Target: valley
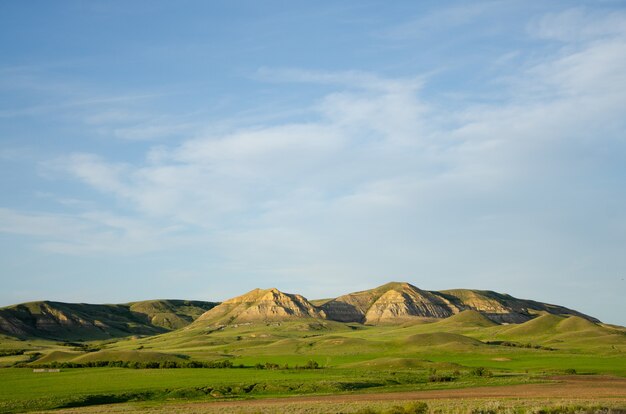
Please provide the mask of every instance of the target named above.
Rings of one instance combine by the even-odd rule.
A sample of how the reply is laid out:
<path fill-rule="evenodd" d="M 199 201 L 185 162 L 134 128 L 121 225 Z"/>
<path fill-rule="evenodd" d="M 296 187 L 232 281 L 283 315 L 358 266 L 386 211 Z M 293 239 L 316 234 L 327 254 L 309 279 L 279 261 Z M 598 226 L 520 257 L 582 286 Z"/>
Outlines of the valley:
<path fill-rule="evenodd" d="M 16 412 L 104 404 L 158 404 L 189 401 L 232 401 L 303 395 L 342 395 L 460 389 L 490 386 L 517 386 L 552 383 L 554 376 L 626 378 L 626 328 L 606 324 L 574 310 L 487 291 L 459 290 L 440 292 L 423 291 L 410 284 L 393 282 L 374 289 L 317 301 L 271 289 L 257 289 L 223 302 L 160 301 L 138 302 L 144 305 L 75 305 L 46 302 L 41 305 L 21 305 L 0 309 L 3 333 L 0 339 L 0 379 L 4 386 L 0 392 L 0 412 Z M 12 336 L 6 321 L 24 328 Z M 612 400 L 626 402 L 626 392 L 611 395 Z M 33 373 L 34 368 L 61 371 Z M 101 306 L 109 306 L 125 315 L 105 310 Z M 30 309 L 29 317 L 17 318 L 28 313 L 23 308 Z"/>

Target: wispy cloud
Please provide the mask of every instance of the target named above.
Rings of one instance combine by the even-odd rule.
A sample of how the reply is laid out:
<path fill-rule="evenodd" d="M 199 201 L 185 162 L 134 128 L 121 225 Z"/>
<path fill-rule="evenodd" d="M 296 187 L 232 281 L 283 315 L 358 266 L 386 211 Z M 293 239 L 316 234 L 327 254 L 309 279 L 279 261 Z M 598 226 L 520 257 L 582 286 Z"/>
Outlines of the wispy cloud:
<path fill-rule="evenodd" d="M 181 228 L 174 226 L 156 226 L 145 221 L 101 211 L 89 211 L 76 215 L 69 215 L 33 212 L 18 212 L 8 209 L 0 209 L 0 232 L 33 237 L 36 241 L 36 246 L 44 251 L 63 254 L 87 256 L 94 255 L 112 255 L 121 256 L 134 255 L 171 248 L 193 242 L 188 235 L 183 237 L 180 233 Z"/>
<path fill-rule="evenodd" d="M 499 10 L 499 6 L 503 6 L 503 1 L 490 1 L 488 2 L 475 2 L 459 5 L 437 8 L 433 10 L 427 10 L 421 15 L 402 23 L 389 28 L 381 33 L 382 37 L 395 40 L 406 40 L 431 36 L 434 31 L 444 31 L 473 22 L 486 14 L 494 14 Z"/>
<path fill-rule="evenodd" d="M 300 83 L 310 83 L 332 85 L 338 85 L 344 87 L 353 87 L 357 88 L 384 91 L 402 90 L 406 91 L 410 90 L 414 91 L 420 88 L 423 84 L 424 80 L 424 76 L 416 76 L 410 79 L 396 79 L 380 77 L 372 73 L 360 71 L 351 71 L 333 72 L 314 70 L 307 70 L 299 68 L 272 68 L 262 67 L 256 71 L 257 78 L 264 81 Z"/>
<path fill-rule="evenodd" d="M 542 39 L 557 40 L 563 42 L 574 42 L 587 41 L 626 35 L 626 17 L 623 12 L 610 11 L 610 12 L 592 11 L 588 9 L 580 7 L 575 7 L 567 10 L 549 14 L 533 19 L 528 26 L 528 31 L 531 35 Z"/>
<path fill-rule="evenodd" d="M 570 271 L 580 277 L 595 270 L 582 241 L 595 236 L 595 248 L 612 257 L 612 270 L 626 265 L 614 252 L 618 229 L 624 222 L 625 195 L 605 181 L 624 176 L 625 126 L 626 45 L 622 28 L 623 13 L 591 14 L 575 9 L 535 20 L 528 28 L 534 39 L 558 40 L 558 47 L 539 48 L 531 53 L 514 50 L 493 65 L 498 69 L 488 81 L 496 99 L 467 99 L 425 92 L 431 82 L 437 82 L 437 75 L 390 76 L 362 71 L 322 71 L 263 67 L 252 74 L 258 82 L 321 86 L 316 98 L 299 104 L 284 116 L 232 116 L 217 126 L 199 116 L 163 116 L 158 113 L 125 110 L 124 105 L 105 105 L 82 115 L 85 123 L 128 140 L 144 140 L 176 134 L 176 141 L 123 143 L 142 150 L 124 159 L 90 150 L 57 156 L 43 164 L 69 183 L 81 185 L 114 202 L 115 212 L 85 206 L 79 215 L 0 210 L 0 231 L 32 237 L 39 247 L 59 253 L 120 255 L 162 250 L 198 241 L 217 258 L 211 270 L 230 275 L 270 275 L 287 283 L 309 283 L 311 291 L 324 282 L 345 284 L 345 288 L 403 277 L 414 280 L 434 270 L 448 276 L 446 286 L 425 278 L 425 288 L 468 284 L 467 274 L 475 275 L 471 287 L 497 288 L 494 281 L 523 289 L 553 272 L 559 276 L 550 279 L 554 289 L 567 285 Z M 414 37 L 440 21 L 457 26 L 489 12 L 483 4 L 443 10 L 397 29 L 389 36 Z"/>
<path fill-rule="evenodd" d="M 237 129 L 221 134 L 192 138 L 177 145 L 155 147 L 149 152 L 144 165 L 115 163 L 90 154 L 75 154 L 61 161 L 66 172 L 93 188 L 128 202 L 136 214 L 162 219 L 173 225 L 180 223 L 211 229 L 215 244 L 226 257 L 243 257 L 238 253 L 245 252 L 247 266 L 265 267 L 280 256 L 289 256 L 296 263 L 330 260 L 337 246 L 332 238 L 357 245 L 367 231 L 395 246 L 385 254 L 395 257 L 391 250 L 400 248 L 395 238 L 418 250 L 424 249 L 426 238 L 402 236 L 402 222 L 432 237 L 434 229 L 426 221 L 456 220 L 460 229 L 487 226 L 493 231 L 507 221 L 514 222 L 523 209 L 533 209 L 541 197 L 557 197 L 562 204 L 573 200 L 576 184 L 563 185 L 561 175 L 579 167 L 576 152 L 585 150 L 589 142 L 609 144 L 619 126 L 619 113 L 625 102 L 606 85 L 621 84 L 626 69 L 625 48 L 619 39 L 612 38 L 555 54 L 530 67 L 521 67 L 516 81 L 509 84 L 506 104 L 468 106 L 459 111 L 448 111 L 420 99 L 420 90 L 415 80 L 389 79 L 366 73 L 327 72 L 264 70 L 264 76 L 292 82 L 329 83 L 352 88 L 327 94 L 312 106 L 313 121 Z M 537 85 L 541 92 L 534 97 L 525 91 L 526 85 Z M 605 138 L 589 135 L 592 129 L 608 132 Z M 599 158 L 584 168 L 593 175 Z M 602 102 L 601 110 L 579 111 Z M 588 64 L 599 59 L 604 63 L 600 69 Z M 356 249 L 352 260 L 358 260 L 364 250 Z M 447 125 L 439 122 L 442 117 L 452 120 Z M 551 217 L 557 212 L 549 209 L 543 213 Z"/>

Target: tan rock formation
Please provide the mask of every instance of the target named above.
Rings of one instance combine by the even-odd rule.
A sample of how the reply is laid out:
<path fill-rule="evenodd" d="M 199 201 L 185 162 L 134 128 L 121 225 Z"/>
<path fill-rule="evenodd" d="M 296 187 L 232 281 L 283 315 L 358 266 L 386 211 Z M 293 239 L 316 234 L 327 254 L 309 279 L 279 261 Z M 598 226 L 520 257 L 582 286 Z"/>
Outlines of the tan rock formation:
<path fill-rule="evenodd" d="M 429 292 L 421 290 L 410 284 L 406 283 L 392 282 L 371 290 L 357 292 L 342 296 L 328 302 L 320 307 L 326 312 L 329 319 L 346 322 L 361 322 L 371 324 L 386 323 L 418 318 L 444 318 L 457 312 L 456 308 L 450 306 L 441 298 Z"/>
<path fill-rule="evenodd" d="M 284 293 L 275 288 L 267 289 L 261 289 L 257 288 L 243 295 L 228 300 L 200 316 L 195 324 L 204 323 L 228 324 L 258 321 L 278 321 L 287 319 L 310 318 L 325 319 L 325 313 L 311 304 L 307 299 L 300 295 Z"/>

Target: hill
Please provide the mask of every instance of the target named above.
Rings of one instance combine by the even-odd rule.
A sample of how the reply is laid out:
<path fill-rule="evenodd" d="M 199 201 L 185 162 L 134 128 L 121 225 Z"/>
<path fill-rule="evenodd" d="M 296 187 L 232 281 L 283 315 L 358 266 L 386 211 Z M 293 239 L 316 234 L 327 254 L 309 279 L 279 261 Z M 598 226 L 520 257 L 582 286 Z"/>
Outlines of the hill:
<path fill-rule="evenodd" d="M 216 305 L 211 302 L 172 300 L 156 300 L 152 301 L 136 302 L 126 304 L 108 304 L 104 305 L 86 304 L 76 304 L 48 301 L 32 302 L 0 308 L 0 332 L 17 338 L 41 338 L 59 340 L 91 340 L 113 338 L 137 335 L 153 335 L 180 328 L 189 324 L 202 313 Z"/>
<path fill-rule="evenodd" d="M 449 326 L 470 327 L 490 327 L 498 325 L 481 313 L 475 310 L 464 310 L 457 314 L 438 322 L 439 326 L 445 325 Z"/>
<path fill-rule="evenodd" d="M 317 302 L 329 319 L 344 322 L 356 322 L 368 324 L 399 323 L 422 319 L 443 319 L 470 309 L 497 323 L 520 323 L 530 320 L 543 313 L 566 316 L 576 316 L 595 323 L 597 319 L 565 307 L 517 298 L 509 295 L 490 291 L 460 289 L 440 291 L 424 291 L 408 283 L 392 282 L 373 289 L 347 294 L 334 299 Z"/>
<path fill-rule="evenodd" d="M 179 329 L 188 325 L 208 310 L 218 305 L 218 303 L 214 302 L 179 300 L 148 300 L 150 301 L 133 302 L 128 304 L 131 312 L 138 314 L 145 315 L 146 320 L 152 325 L 171 330 Z"/>
<path fill-rule="evenodd" d="M 108 305 L 76 304 L 49 301 L 33 302 L 0 308 L 0 333 L 18 338 L 41 338 L 62 341 L 95 340 L 133 336 L 150 336 L 180 329 L 190 325 L 194 328 L 243 324 L 304 320 L 328 323 L 332 322 L 371 325 L 400 325 L 441 321 L 457 326 L 488 328 L 491 324 L 510 323 L 517 324 L 538 319 L 542 324 L 540 315 L 577 318 L 565 325 L 578 328 L 582 326 L 589 330 L 598 320 L 582 313 L 560 306 L 523 299 L 491 291 L 461 289 L 440 291 L 425 291 L 405 282 L 392 282 L 372 289 L 346 294 L 333 299 L 309 301 L 301 295 L 282 292 L 275 288 L 254 290 L 221 303 L 177 300 L 157 300 Z M 531 328 L 519 326 L 521 330 Z"/>
<path fill-rule="evenodd" d="M 507 294 L 503 294 L 491 291 L 462 289 L 456 289 L 454 290 L 446 290 L 432 293 L 437 295 L 449 302 L 450 306 L 461 310 L 472 309 L 480 312 L 492 320 L 499 323 L 521 323 L 532 319 L 539 314 L 546 313 L 565 316 L 578 316 L 593 322 L 600 322 L 597 319 L 565 307 L 529 300 L 516 298 Z"/>
<path fill-rule="evenodd" d="M 416 318 L 444 318 L 454 314 L 453 310 L 439 297 L 429 292 L 421 290 L 408 283 L 392 282 L 373 289 L 347 294 L 326 302 L 320 306 L 329 319 L 345 322 L 357 322 L 371 324 L 385 323 L 403 321 Z"/>
<path fill-rule="evenodd" d="M 257 321 L 277 321 L 304 318 L 310 318 L 325 319 L 325 313 L 317 308 L 301 295 L 284 293 L 275 288 L 267 289 L 261 289 L 257 288 L 243 295 L 228 300 L 201 315 L 193 325 L 246 323 Z"/>

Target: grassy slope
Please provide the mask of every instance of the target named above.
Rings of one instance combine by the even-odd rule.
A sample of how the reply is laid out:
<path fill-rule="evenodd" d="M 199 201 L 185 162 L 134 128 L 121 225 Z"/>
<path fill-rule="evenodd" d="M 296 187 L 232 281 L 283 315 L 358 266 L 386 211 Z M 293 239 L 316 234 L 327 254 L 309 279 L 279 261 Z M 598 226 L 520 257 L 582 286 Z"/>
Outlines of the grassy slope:
<path fill-rule="evenodd" d="M 505 371 L 556 371 L 571 368 L 581 371 L 605 372 L 626 375 L 626 365 L 621 360 L 626 349 L 626 336 L 623 331 L 600 326 L 580 318 L 545 315 L 520 325 L 496 325 L 476 312 L 469 311 L 435 323 L 400 326 L 368 326 L 317 321 L 309 319 L 278 324 L 251 324 L 217 330 L 201 327 L 191 327 L 147 338 L 129 338 L 94 344 L 103 351 L 82 356 L 74 348 L 48 342 L 21 342 L 22 348 L 47 354 L 40 362 L 64 361 L 83 362 L 87 360 L 129 360 L 152 361 L 154 355 L 159 355 L 158 360 L 169 358 L 176 360 L 176 355 L 183 355 L 193 360 L 213 360 L 230 359 L 236 364 L 251 365 L 268 362 L 293 365 L 304 365 L 311 358 L 326 366 L 339 367 L 351 364 L 387 358 L 421 361 L 427 360 L 444 363 L 458 364 L 469 367 L 484 366 Z M 522 345 L 539 345 L 553 350 L 491 345 L 486 345 L 487 341 L 507 341 Z M 0 341 L 0 348 L 19 347 L 18 343 L 10 342 L 6 347 Z M 7 358 L 5 366 L 16 360 Z"/>
<path fill-rule="evenodd" d="M 191 323 L 205 312 L 218 304 L 213 302 L 178 300 L 150 300 L 148 301 L 134 302 L 127 304 L 131 312 L 143 314 L 149 320 L 152 325 L 159 326 L 169 330 L 179 329 Z"/>
<path fill-rule="evenodd" d="M 622 361 L 626 346 L 626 336 L 619 331 L 602 327 L 579 319 L 556 317 L 540 318 L 518 325 L 495 325 L 474 314 L 469 313 L 435 323 L 400 327 L 352 325 L 355 329 L 340 323 L 310 324 L 305 321 L 285 323 L 278 325 L 253 324 L 214 331 L 203 329 L 186 329 L 148 338 L 119 341 L 109 347 L 113 350 L 129 350 L 141 347 L 145 350 L 188 355 L 191 359 L 208 360 L 230 358 L 236 364 L 253 365 L 257 363 L 272 362 L 280 364 L 303 364 L 312 358 L 326 366 L 338 367 L 383 358 L 406 358 L 422 361 L 426 360 L 458 364 L 470 367 L 485 366 L 505 371 L 556 371 L 571 368 L 581 371 L 603 372 L 626 375 L 626 365 Z M 486 345 L 485 341 L 509 341 L 523 345 L 528 343 L 553 348 L 553 350 L 491 345 Z"/>
<path fill-rule="evenodd" d="M 48 301 L 32 302 L 0 308 L 0 320 L 13 336 L 25 338 L 44 338 L 60 340 L 94 340 L 137 335 L 153 335 L 186 326 L 207 310 L 213 307 L 216 303 L 209 302 L 174 300 L 152 300 L 118 305 L 74 304 Z"/>
<path fill-rule="evenodd" d="M 82 395 L 151 392 L 150 398 L 167 398 L 173 389 L 185 388 L 179 393 L 196 393 L 190 387 L 241 387 L 259 384 L 252 395 L 306 393 L 316 391 L 332 393 L 354 389 L 390 390 L 405 387 L 453 387 L 529 380 L 528 374 L 559 373 L 572 368 L 582 373 L 607 373 L 626 376 L 626 335 L 623 330 L 596 325 L 580 318 L 546 315 L 520 325 L 496 325 L 476 312 L 465 312 L 454 317 L 434 323 L 399 326 L 367 326 L 306 319 L 282 323 L 240 325 L 219 330 L 193 326 L 153 337 L 120 339 L 103 343 L 93 343 L 103 351 L 83 353 L 55 342 L 0 340 L 0 349 L 21 348 L 48 354 L 43 361 L 134 360 L 145 361 L 176 360 L 178 354 L 199 360 L 231 359 L 235 364 L 253 365 L 268 362 L 292 366 L 314 360 L 326 368 L 320 370 L 193 369 L 145 370 L 99 368 L 67 370 L 58 374 L 35 375 L 30 370 L 0 369 L 0 412 L 3 403 L 11 411 L 31 400 L 41 408 L 59 406 Z M 461 372 L 461 378 L 450 384 L 426 383 L 430 368 L 442 373 Z M 471 368 L 480 366 L 490 368 L 499 375 L 490 379 L 467 377 Z M 504 341 L 552 347 L 556 350 L 490 345 L 485 341 Z"/>

